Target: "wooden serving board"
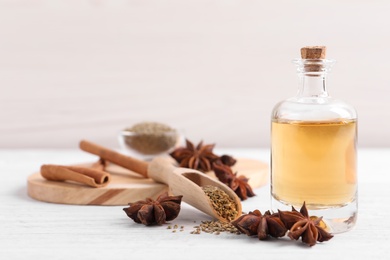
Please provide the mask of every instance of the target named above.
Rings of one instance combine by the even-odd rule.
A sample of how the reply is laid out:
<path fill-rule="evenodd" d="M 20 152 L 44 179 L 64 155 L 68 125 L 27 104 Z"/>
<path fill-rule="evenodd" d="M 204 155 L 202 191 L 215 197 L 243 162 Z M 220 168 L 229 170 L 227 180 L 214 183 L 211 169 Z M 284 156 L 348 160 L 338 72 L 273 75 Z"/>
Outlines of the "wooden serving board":
<path fill-rule="evenodd" d="M 28 178 L 28 195 L 33 198 L 40 201 L 63 204 L 92 205 L 129 205 L 127 203 L 145 199 L 149 197 L 155 199 L 162 193 L 169 190 L 167 185 L 155 182 L 151 179 L 146 179 L 135 173 L 114 164 L 110 164 L 106 167 L 106 171 L 111 173 L 111 181 L 107 186 L 100 188 L 94 188 L 80 184 L 71 182 L 64 182 L 48 181 L 41 176 L 40 172 L 32 174 Z M 232 167 L 234 172 L 238 172 L 238 175 L 244 175 L 249 179 L 249 183 L 253 189 L 265 185 L 268 181 L 268 165 L 258 160 L 248 159 L 244 159 L 238 159 L 236 165 Z M 213 172 L 207 173 L 207 175 L 216 178 Z M 82 166 L 89 166 L 93 163 L 87 163 Z"/>

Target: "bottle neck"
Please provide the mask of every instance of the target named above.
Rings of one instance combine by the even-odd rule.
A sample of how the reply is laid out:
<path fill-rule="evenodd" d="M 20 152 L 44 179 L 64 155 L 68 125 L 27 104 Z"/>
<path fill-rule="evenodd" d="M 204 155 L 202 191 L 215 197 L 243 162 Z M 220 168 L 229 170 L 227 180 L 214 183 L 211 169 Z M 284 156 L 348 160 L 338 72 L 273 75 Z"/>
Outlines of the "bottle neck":
<path fill-rule="evenodd" d="M 297 96 L 300 99 L 304 99 L 308 98 L 311 102 L 318 98 L 320 99 L 329 97 L 326 86 L 326 82 L 327 74 L 334 63 L 334 60 L 320 59 L 297 59 L 293 61 L 297 65 L 297 69 L 300 81 L 300 85 L 299 90 Z"/>
<path fill-rule="evenodd" d="M 298 93 L 298 97 L 309 97 L 313 98 L 318 97 L 328 97 L 329 95 L 326 88 L 326 74 L 324 73 L 312 74 L 314 73 L 300 73 L 299 78 L 300 76 L 300 85 Z"/>

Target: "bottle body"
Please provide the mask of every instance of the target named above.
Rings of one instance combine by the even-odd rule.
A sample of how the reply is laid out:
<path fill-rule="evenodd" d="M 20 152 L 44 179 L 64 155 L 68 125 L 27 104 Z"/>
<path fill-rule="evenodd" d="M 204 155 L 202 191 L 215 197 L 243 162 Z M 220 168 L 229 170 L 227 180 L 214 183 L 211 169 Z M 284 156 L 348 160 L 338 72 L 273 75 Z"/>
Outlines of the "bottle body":
<path fill-rule="evenodd" d="M 346 121 L 322 122 L 307 122 L 285 121 L 280 122 L 276 121 L 272 121 L 272 142 L 274 143 L 272 151 L 272 174 L 273 196 L 280 201 L 286 202 L 293 205 L 301 205 L 303 200 L 310 209 L 318 209 L 330 207 L 341 207 L 349 203 L 354 200 L 356 193 L 356 121 L 352 120 L 344 120 Z M 286 154 L 290 156 L 283 156 Z"/>
<path fill-rule="evenodd" d="M 346 231 L 353 227 L 356 220 L 357 210 L 357 116 L 354 108 L 341 101 L 333 99 L 327 94 L 325 86 L 326 80 L 326 73 L 313 74 L 305 72 L 300 72 L 301 80 L 301 88 L 297 96 L 277 104 L 273 110 L 271 124 L 271 187 L 272 205 L 273 209 L 293 206 L 299 209 L 304 201 L 311 214 L 324 217 L 325 222 L 331 232 L 336 233 Z"/>

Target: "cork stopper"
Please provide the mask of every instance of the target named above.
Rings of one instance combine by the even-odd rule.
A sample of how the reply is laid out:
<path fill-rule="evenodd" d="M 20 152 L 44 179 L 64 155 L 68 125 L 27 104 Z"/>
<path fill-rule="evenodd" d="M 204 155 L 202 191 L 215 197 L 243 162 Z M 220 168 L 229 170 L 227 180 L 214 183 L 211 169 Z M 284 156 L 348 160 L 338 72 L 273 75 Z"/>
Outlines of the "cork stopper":
<path fill-rule="evenodd" d="M 326 55 L 326 46 L 309 46 L 301 48 L 301 58 L 304 59 L 325 59 Z"/>

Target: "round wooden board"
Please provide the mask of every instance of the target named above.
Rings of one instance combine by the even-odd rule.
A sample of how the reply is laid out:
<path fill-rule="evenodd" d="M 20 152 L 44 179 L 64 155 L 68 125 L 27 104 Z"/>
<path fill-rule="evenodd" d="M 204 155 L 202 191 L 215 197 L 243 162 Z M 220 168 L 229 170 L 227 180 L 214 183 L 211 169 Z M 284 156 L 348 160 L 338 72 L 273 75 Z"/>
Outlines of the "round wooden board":
<path fill-rule="evenodd" d="M 33 174 L 28 177 L 28 195 L 37 200 L 54 203 L 65 204 L 90 205 L 129 205 L 127 203 L 145 199 L 149 197 L 154 199 L 162 193 L 169 190 L 167 185 L 155 182 L 150 179 L 146 179 L 135 173 L 114 164 L 109 164 L 105 170 L 111 173 L 111 181 L 107 186 L 100 188 L 94 188 L 79 184 L 70 182 L 61 182 L 49 181 L 43 178 L 39 172 Z M 243 175 L 247 177 L 252 188 L 257 188 L 265 185 L 268 181 L 268 165 L 258 160 L 248 159 L 238 159 L 236 165 L 232 167 L 234 172 L 238 172 L 238 175 Z M 213 172 L 208 172 L 209 176 L 216 178 Z M 85 164 L 82 166 L 88 166 L 92 164 Z"/>

